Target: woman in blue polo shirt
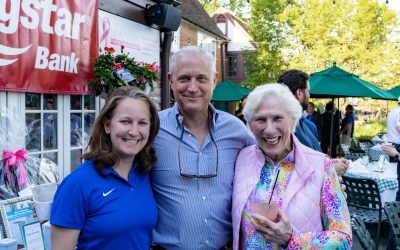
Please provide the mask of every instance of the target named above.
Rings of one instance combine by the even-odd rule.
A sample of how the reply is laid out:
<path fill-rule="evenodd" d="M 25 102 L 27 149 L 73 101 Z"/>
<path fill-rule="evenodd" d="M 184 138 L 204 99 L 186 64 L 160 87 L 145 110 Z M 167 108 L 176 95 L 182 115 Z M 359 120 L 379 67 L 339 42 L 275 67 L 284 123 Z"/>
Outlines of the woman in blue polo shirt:
<path fill-rule="evenodd" d="M 157 208 L 152 192 L 148 173 L 156 159 L 155 152 L 152 146 L 155 137 L 159 129 L 159 120 L 156 108 L 148 96 L 133 88 L 120 87 L 108 96 L 104 107 L 95 121 L 87 153 L 82 157 L 86 160 L 80 167 L 65 178 L 59 187 L 55 195 L 51 213 L 52 249 L 64 249 L 93 249 L 149 249 L 151 242 L 151 233 L 157 219 Z"/>

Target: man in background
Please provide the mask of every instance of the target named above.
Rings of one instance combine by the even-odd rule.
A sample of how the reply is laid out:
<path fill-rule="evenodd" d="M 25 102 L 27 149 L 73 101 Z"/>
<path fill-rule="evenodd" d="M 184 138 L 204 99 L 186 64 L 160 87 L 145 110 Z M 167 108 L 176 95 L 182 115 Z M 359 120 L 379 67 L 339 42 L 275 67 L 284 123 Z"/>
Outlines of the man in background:
<path fill-rule="evenodd" d="M 346 107 L 346 109 L 345 116 L 341 123 L 340 133 L 342 138 L 341 143 L 346 144 L 350 146 L 351 144 L 351 140 L 353 136 L 354 130 L 354 121 L 355 121 L 353 113 L 354 111 L 353 105 L 349 104 Z"/>
<path fill-rule="evenodd" d="M 387 125 L 386 123 L 387 131 L 387 141 L 393 145 L 397 150 L 398 151 L 400 151 L 400 96 L 398 99 L 398 106 L 391 110 L 388 115 L 387 118 Z M 397 162 L 397 159 L 393 157 L 389 157 L 392 162 Z"/>
<path fill-rule="evenodd" d="M 293 69 L 282 72 L 278 79 L 278 83 L 284 84 L 288 87 L 304 109 L 307 109 L 309 101 L 310 94 L 309 93 L 309 75 L 302 71 Z M 320 145 L 317 138 L 318 138 L 317 130 L 315 124 L 310 121 L 306 119 L 302 116 L 295 130 L 295 134 L 301 143 L 315 150 L 322 152 Z M 349 162 L 343 159 L 332 159 L 335 168 L 338 176 L 340 177 L 347 171 Z"/>
<path fill-rule="evenodd" d="M 308 116 L 307 114 L 306 119 L 313 122 L 316 126 L 318 134 L 318 140 L 320 143 L 322 136 L 322 128 L 323 124 L 321 114 L 315 111 L 315 108 L 314 103 L 310 102 L 309 102 L 307 110 Z"/>

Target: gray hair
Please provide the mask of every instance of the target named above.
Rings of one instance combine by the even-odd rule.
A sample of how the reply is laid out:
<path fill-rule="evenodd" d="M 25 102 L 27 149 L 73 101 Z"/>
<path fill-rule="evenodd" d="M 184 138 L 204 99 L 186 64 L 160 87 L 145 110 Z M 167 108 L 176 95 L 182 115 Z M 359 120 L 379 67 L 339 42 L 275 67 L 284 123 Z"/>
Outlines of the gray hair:
<path fill-rule="evenodd" d="M 213 78 L 215 74 L 216 70 L 216 61 L 213 55 L 201 48 L 196 46 L 188 46 L 181 49 L 175 53 L 173 55 L 170 62 L 170 72 L 173 76 L 176 72 L 176 64 L 178 59 L 182 57 L 196 57 L 201 59 L 208 63 L 210 68 L 209 71 L 211 77 Z"/>
<path fill-rule="evenodd" d="M 246 121 L 250 122 L 261 103 L 263 101 L 267 98 L 272 97 L 276 97 L 280 102 L 281 106 L 292 119 L 295 120 L 295 125 L 293 131 L 302 115 L 302 108 L 298 100 L 294 96 L 287 86 L 282 84 L 276 83 L 271 83 L 269 84 L 265 84 L 257 87 L 250 93 L 248 97 L 247 102 L 242 112 Z"/>

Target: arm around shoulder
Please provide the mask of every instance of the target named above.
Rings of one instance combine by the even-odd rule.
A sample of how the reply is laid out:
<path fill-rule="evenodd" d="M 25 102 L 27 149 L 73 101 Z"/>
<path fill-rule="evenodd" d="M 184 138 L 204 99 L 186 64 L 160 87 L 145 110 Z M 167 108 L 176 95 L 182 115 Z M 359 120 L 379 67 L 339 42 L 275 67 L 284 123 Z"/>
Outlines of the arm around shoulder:
<path fill-rule="evenodd" d="M 53 250 L 72 250 L 76 248 L 77 241 L 79 236 L 80 230 L 71 229 L 52 225 L 51 228 L 51 246 Z"/>

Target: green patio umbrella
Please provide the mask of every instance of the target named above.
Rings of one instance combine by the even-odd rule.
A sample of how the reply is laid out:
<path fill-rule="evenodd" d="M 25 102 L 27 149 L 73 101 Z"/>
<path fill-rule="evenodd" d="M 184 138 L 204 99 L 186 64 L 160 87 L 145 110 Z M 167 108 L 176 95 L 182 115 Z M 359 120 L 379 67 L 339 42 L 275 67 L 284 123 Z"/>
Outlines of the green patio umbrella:
<path fill-rule="evenodd" d="M 242 99 L 243 97 L 251 92 L 251 90 L 233 82 L 229 80 L 225 80 L 221 83 L 217 84 L 217 85 L 214 90 L 213 94 L 212 101 L 238 101 Z"/>
<path fill-rule="evenodd" d="M 396 100 L 398 98 L 390 93 L 381 89 L 370 83 L 360 78 L 356 75 L 348 72 L 336 66 L 335 62 L 334 65 L 331 67 L 322 71 L 314 73 L 310 75 L 310 93 L 311 97 L 316 98 L 325 98 L 348 97 L 368 97 L 376 99 L 392 100 Z"/>
<path fill-rule="evenodd" d="M 368 82 L 360 78 L 356 75 L 348 72 L 336 66 L 336 62 L 332 67 L 319 72 L 314 73 L 310 75 L 310 95 L 314 98 L 328 98 L 332 98 L 349 97 L 368 97 L 376 99 L 391 100 L 396 100 L 397 98 L 392 94 L 383 90 Z M 331 123 L 330 140 L 330 148 L 333 148 L 332 142 L 333 126 Z M 333 122 L 333 117 L 331 121 Z"/>
<path fill-rule="evenodd" d="M 395 96 L 395 97 L 399 97 L 400 95 L 400 85 L 398 86 L 397 86 L 387 91 L 388 92 Z"/>

